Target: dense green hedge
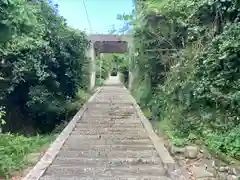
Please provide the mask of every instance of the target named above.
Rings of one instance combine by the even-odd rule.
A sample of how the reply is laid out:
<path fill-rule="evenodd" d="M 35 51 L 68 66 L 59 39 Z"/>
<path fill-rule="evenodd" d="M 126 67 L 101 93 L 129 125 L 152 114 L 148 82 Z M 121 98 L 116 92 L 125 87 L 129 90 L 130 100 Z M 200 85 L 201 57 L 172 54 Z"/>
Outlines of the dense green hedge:
<path fill-rule="evenodd" d="M 0 88 L 1 105 L 5 107 L 6 115 L 5 117 L 6 123 L 3 127 L 4 131 L 19 132 L 32 131 L 38 130 L 42 132 L 49 132 L 59 123 L 64 119 L 68 112 L 67 105 L 74 100 L 75 95 L 79 88 L 87 89 L 88 83 L 88 63 L 85 53 L 88 46 L 88 42 L 85 34 L 77 30 L 68 27 L 64 19 L 59 15 L 55 6 L 47 1 L 33 1 L 21 0 L 15 1 L 5 0 L 0 2 L 0 55 L 1 59 L 0 72 Z"/>
<path fill-rule="evenodd" d="M 240 80 L 240 60 L 239 56 L 240 42 L 240 26 L 239 22 L 240 10 L 238 1 L 224 0 L 226 1 L 184 0 L 177 1 L 173 0 L 165 0 L 160 2 L 149 0 L 140 3 L 137 13 L 137 19 L 133 21 L 135 42 L 134 43 L 135 50 L 132 70 L 135 74 L 134 89 L 133 93 L 136 98 L 143 107 L 149 109 L 152 113 L 152 118 L 160 120 L 167 126 L 172 138 L 186 139 L 186 144 L 193 140 L 201 140 L 210 148 L 217 152 L 223 153 L 235 158 L 240 159 L 240 110 Z"/>

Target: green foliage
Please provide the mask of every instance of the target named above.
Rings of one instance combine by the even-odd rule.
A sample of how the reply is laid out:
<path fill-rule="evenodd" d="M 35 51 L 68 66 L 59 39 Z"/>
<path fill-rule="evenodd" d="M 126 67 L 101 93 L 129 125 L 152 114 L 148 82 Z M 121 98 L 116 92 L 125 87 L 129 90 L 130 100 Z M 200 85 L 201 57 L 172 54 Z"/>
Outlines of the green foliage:
<path fill-rule="evenodd" d="M 96 78 L 96 85 L 99 86 L 103 86 L 104 84 L 104 82 L 105 80 L 101 78 Z"/>
<path fill-rule="evenodd" d="M 132 65 L 131 69 L 135 74 L 133 94 L 138 100 L 142 107 L 149 109 L 152 113 L 152 119 L 160 119 L 165 126 L 164 127 L 175 144 L 183 144 L 200 140 L 215 152 L 219 152 L 238 159 L 240 150 L 239 142 L 240 124 L 240 102 L 239 98 L 240 90 L 240 80 L 239 41 L 240 43 L 239 5 L 238 1 L 197 0 L 168 0 L 160 1 L 148 0 L 146 1 L 139 1 L 136 18 L 133 22 L 134 28 L 134 54 L 132 58 Z"/>
<path fill-rule="evenodd" d="M 125 53 L 127 54 L 118 54 L 113 57 L 115 59 L 113 60 L 117 65 L 118 72 L 121 74 L 121 80 L 123 84 L 127 87 L 128 87 L 129 77 L 129 61 L 130 57 L 129 53 Z"/>
<path fill-rule="evenodd" d="M 111 54 L 101 54 L 101 56 L 97 58 L 96 62 L 97 62 L 96 64 L 97 68 L 96 72 L 96 76 L 99 82 L 97 82 L 101 84 L 101 82 L 99 81 L 106 80 L 108 78 L 109 74 L 112 70 L 113 66 L 112 56 L 114 55 Z"/>
<path fill-rule="evenodd" d="M 53 138 L 52 136 L 43 136 L 27 137 L 9 134 L 0 134 L 0 160 L 1 158 L 0 165 L 0 177 L 6 177 L 10 176 L 14 171 L 22 170 L 21 169 L 28 164 L 28 160 L 27 156 L 30 152 L 31 153 L 39 152 L 42 147 L 50 142 Z"/>
<path fill-rule="evenodd" d="M 75 96 L 74 100 L 69 100 L 65 103 L 64 108 L 65 108 L 67 113 L 64 120 L 63 121 L 59 126 L 58 124 L 58 128 L 60 125 L 60 127 L 64 124 L 66 124 L 63 122 L 66 122 L 71 118 L 73 117 L 86 101 L 90 98 L 91 94 L 85 91 L 87 90 L 83 89 L 78 89 L 77 93 L 76 94 L 76 98 Z M 53 130 L 56 131 L 56 128 Z"/>
<path fill-rule="evenodd" d="M 129 62 L 129 55 L 127 54 L 117 54 L 111 53 L 113 54 L 102 54 L 102 56 L 97 59 L 97 61 L 96 84 L 101 85 L 103 84 L 104 80 L 108 78 L 109 74 L 117 74 L 117 72 L 120 72 L 122 74 L 123 82 L 123 83 L 127 85 L 128 84 Z M 101 68 L 101 78 L 100 75 L 100 66 Z"/>
<path fill-rule="evenodd" d="M 222 130 L 223 132 L 240 124 L 240 110 L 240 61 L 238 56 L 240 52 L 239 53 L 240 43 L 240 34 L 239 36 L 240 28 L 239 23 L 234 23 L 227 25 L 222 33 L 214 38 L 211 43 L 204 52 L 199 58 L 196 67 L 195 77 L 193 78 L 194 84 L 192 88 L 193 100 L 192 104 L 202 104 L 202 110 L 206 112 L 210 109 L 212 114 L 211 122 L 213 127 L 215 126 L 218 130 Z"/>
<path fill-rule="evenodd" d="M 49 132 L 64 118 L 67 113 L 66 104 L 70 101 L 74 101 L 75 95 L 79 88 L 86 90 L 88 86 L 88 60 L 85 55 L 85 52 L 88 47 L 88 41 L 85 34 L 77 30 L 72 29 L 67 26 L 65 21 L 57 12 L 53 5 L 46 1 L 27 1 L 23 0 L 15 1 L 6 0 L 0 2 L 0 20 L 0 37 L 2 37 L 0 43 L 0 56 L 2 61 L 0 65 L 0 96 L 1 104 L 6 107 L 6 125 L 3 127 L 4 131 L 9 131 L 16 132 L 24 130 L 25 127 L 31 127 L 42 132 Z"/>

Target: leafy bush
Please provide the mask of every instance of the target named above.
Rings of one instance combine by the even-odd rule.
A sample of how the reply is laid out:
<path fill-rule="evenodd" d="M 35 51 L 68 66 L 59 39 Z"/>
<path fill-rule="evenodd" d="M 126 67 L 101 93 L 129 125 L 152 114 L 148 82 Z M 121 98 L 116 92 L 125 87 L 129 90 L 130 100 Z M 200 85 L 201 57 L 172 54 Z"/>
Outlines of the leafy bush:
<path fill-rule="evenodd" d="M 74 101 L 75 95 L 79 88 L 86 90 L 88 86 L 88 80 L 89 76 L 88 67 L 88 60 L 85 54 L 88 45 L 88 41 L 85 34 L 77 30 L 72 29 L 67 26 L 65 21 L 62 17 L 58 15 L 57 11 L 53 5 L 46 1 L 27 1 L 23 0 L 15 1 L 6 0 L 0 2 L 0 7 L 1 11 L 0 16 L 0 36 L 5 38 L 2 38 L 0 44 L 0 56 L 2 60 L 0 67 L 1 71 L 0 87 L 1 104 L 6 107 L 6 123 L 3 127 L 4 131 L 29 133 L 29 129 L 34 129 L 40 132 L 50 132 L 59 123 L 64 119 L 67 112 L 66 104 L 70 101 Z"/>
<path fill-rule="evenodd" d="M 240 51 L 240 34 L 239 36 L 240 28 L 240 23 L 232 23 L 234 24 L 227 25 L 222 33 L 214 38 L 208 47 L 204 52 L 202 56 L 199 57 L 198 62 L 196 66 L 195 78 L 193 78 L 194 84 L 192 88 L 193 98 L 194 101 L 193 104 L 201 104 L 202 111 L 207 112 L 211 111 L 211 122 L 212 128 L 215 128 L 224 132 L 240 124 L 240 79 L 240 61 L 239 57 Z"/>
<path fill-rule="evenodd" d="M 216 152 L 220 152 L 232 157 L 239 159 L 240 145 L 239 147 L 240 103 L 239 99 L 240 89 L 240 66 L 239 55 L 240 43 L 239 5 L 238 1 L 219 1 L 215 0 L 211 1 L 180 0 L 180 1 L 170 0 L 158 1 L 148 0 L 146 1 L 139 1 L 136 20 L 133 20 L 134 30 L 134 51 L 132 70 L 135 74 L 133 94 L 141 105 L 143 107 L 151 110 L 152 118 L 161 120 L 172 139 L 176 144 L 192 142 L 199 140 L 203 141 L 207 146 Z"/>

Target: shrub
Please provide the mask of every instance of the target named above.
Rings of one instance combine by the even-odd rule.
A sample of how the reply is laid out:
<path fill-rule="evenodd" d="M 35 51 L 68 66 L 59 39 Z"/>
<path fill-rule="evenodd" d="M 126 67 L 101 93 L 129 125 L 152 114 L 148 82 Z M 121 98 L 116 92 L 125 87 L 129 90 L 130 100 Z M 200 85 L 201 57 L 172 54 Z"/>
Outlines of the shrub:
<path fill-rule="evenodd" d="M 63 18 L 59 16 L 54 6 L 48 2 L 42 1 L 27 1 L 23 0 L 17 1 L 11 1 L 7 0 L 0 3 L 1 12 L 0 19 L 2 20 L 0 26 L 0 35 L 6 34 L 6 38 L 3 38 L 0 43 L 1 71 L 0 77 L 1 91 L 1 104 L 6 107 L 6 123 L 3 127 L 3 131 L 30 133 L 30 128 L 42 132 L 49 132 L 59 123 L 64 119 L 67 112 L 66 104 L 70 101 L 74 101 L 75 95 L 79 88 L 86 90 L 88 86 L 88 60 L 85 54 L 88 44 L 86 36 L 83 32 L 69 28 Z"/>
<path fill-rule="evenodd" d="M 139 2 L 136 19 L 133 20 L 134 28 L 134 48 L 133 65 L 131 70 L 135 73 L 135 80 L 133 90 L 133 94 L 141 105 L 143 107 L 151 110 L 152 118 L 162 120 L 161 124 L 165 124 L 166 128 L 170 133 L 171 139 L 175 142 L 180 142 L 181 137 L 184 143 L 200 140 L 213 150 L 227 155 L 239 159 L 239 154 L 240 148 L 239 144 L 240 104 L 239 98 L 240 90 L 240 80 L 239 41 L 240 43 L 239 4 L 237 1 L 201 1 L 190 0 L 170 1 L 172 0 L 156 1 L 148 0 Z"/>

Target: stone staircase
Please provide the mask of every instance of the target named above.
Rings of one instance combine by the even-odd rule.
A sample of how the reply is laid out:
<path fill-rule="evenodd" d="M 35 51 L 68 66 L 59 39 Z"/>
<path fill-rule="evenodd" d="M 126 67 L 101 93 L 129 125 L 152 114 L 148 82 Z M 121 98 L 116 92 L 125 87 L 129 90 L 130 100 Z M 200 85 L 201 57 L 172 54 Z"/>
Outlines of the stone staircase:
<path fill-rule="evenodd" d="M 141 179 L 156 180 L 169 180 L 161 159 L 154 145 L 142 124 L 132 101 L 131 96 L 125 88 L 121 85 L 117 79 L 111 78 L 95 97 L 92 101 L 86 104 L 87 108 L 75 124 L 74 128 L 53 160 L 44 171 L 39 178 L 35 178 L 29 175 L 24 180 L 36 179 L 45 180 L 84 180 L 101 179 L 108 180 L 119 179 L 143 180 Z"/>

